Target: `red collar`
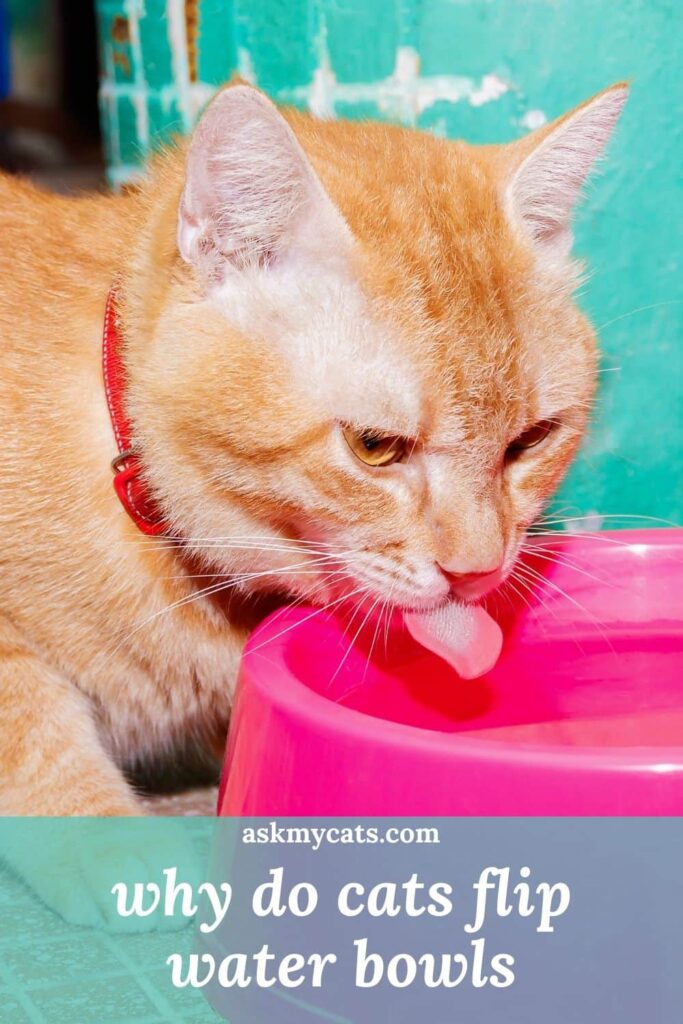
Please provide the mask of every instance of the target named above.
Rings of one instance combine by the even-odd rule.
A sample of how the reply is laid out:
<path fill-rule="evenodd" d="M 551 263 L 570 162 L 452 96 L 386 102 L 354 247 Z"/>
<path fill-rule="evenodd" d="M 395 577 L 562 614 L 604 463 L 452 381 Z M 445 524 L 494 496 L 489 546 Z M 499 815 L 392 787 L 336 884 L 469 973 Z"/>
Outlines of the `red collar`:
<path fill-rule="evenodd" d="M 125 403 L 126 371 L 122 359 L 122 339 L 116 307 L 117 290 L 113 286 L 108 295 L 104 319 L 102 363 L 105 392 L 113 430 L 119 453 L 112 461 L 114 489 L 124 509 L 139 529 L 148 536 L 156 536 L 166 531 L 166 524 L 141 475 L 142 467 L 139 453 L 134 444 L 132 427 L 124 409 Z"/>

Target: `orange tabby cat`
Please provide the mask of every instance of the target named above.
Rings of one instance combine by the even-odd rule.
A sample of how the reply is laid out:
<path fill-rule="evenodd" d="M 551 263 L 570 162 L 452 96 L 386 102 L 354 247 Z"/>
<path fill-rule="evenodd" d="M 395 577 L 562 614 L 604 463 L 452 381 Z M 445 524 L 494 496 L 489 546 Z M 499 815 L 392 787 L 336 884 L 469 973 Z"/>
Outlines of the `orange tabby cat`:
<path fill-rule="evenodd" d="M 8 177 L 0 177 L 0 580 L 0 812 L 5 814 L 138 815 L 142 808 L 122 771 L 192 744 L 217 749 L 225 729 L 241 644 L 259 612 L 259 594 L 330 602 L 346 593 L 424 609 L 459 595 L 474 599 L 509 574 L 526 529 L 556 486 L 581 438 L 594 390 L 596 357 L 594 333 L 572 301 L 578 270 L 569 257 L 571 210 L 624 105 L 626 87 L 614 86 L 565 117 L 510 145 L 476 148 L 387 125 L 319 121 L 275 108 L 260 92 L 239 84 L 222 91 L 206 110 L 189 146 L 159 157 L 141 190 L 114 197 L 59 198 Z M 167 539 L 140 534 L 113 493 L 110 464 L 117 451 L 100 370 L 104 302 L 117 281 L 128 411 L 147 488 L 165 516 Z"/>

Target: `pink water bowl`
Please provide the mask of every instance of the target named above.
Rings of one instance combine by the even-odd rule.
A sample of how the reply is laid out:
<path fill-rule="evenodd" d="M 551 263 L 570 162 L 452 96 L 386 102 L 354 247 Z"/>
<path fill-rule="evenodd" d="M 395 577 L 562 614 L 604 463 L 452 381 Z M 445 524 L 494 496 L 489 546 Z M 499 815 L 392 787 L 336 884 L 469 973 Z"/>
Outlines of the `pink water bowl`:
<path fill-rule="evenodd" d="M 390 623 L 373 620 L 361 629 L 350 608 L 325 611 L 308 607 L 286 608 L 267 618 L 250 637 L 242 663 L 218 809 L 222 815 L 683 815 L 683 528 L 544 537 L 525 561 L 520 580 L 492 600 L 488 608 L 504 629 L 505 641 L 499 664 L 483 678 L 466 681 L 410 637 L 397 614 Z"/>

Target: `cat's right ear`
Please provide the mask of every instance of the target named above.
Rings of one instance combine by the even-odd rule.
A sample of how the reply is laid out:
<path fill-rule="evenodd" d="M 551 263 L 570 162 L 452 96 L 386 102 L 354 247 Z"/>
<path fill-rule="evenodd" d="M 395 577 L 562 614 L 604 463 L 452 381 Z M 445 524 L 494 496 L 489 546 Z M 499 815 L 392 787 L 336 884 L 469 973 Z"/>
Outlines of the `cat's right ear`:
<path fill-rule="evenodd" d="M 178 213 L 178 248 L 183 260 L 192 265 L 207 282 L 217 283 L 231 270 L 270 265 L 276 261 L 311 256 L 316 259 L 340 250 L 349 233 L 343 220 L 325 192 L 291 128 L 275 106 L 263 94 L 247 85 L 230 86 L 214 97 L 201 118 L 190 143 L 185 182 Z"/>
<path fill-rule="evenodd" d="M 513 220 L 522 224 L 527 234 L 546 257 L 567 258 L 572 242 L 571 225 L 572 213 L 589 173 L 602 154 L 620 115 L 628 95 L 627 83 L 617 83 L 559 119 L 524 138 L 503 148 L 512 159 L 513 172 L 506 188 L 508 209 Z"/>

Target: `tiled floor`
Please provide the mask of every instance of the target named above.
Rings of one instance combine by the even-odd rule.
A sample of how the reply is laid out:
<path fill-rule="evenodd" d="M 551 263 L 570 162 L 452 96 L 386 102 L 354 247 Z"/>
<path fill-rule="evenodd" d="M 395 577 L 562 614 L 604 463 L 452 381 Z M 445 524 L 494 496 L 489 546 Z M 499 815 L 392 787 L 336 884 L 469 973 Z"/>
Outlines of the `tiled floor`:
<path fill-rule="evenodd" d="M 38 901 L 25 885 L 0 865 L 0 1021 L 4 1024 L 211 1024 L 220 1020 L 197 990 L 171 988 L 166 960 L 171 952 L 186 952 L 191 947 L 193 936 L 191 926 L 183 931 L 124 936 L 68 926 Z M 191 826 L 200 848 L 207 834 L 207 828 Z"/>
<path fill-rule="evenodd" d="M 182 816 L 211 816 L 215 814 L 218 788 L 210 786 L 202 788 L 192 789 L 180 793 L 168 795 L 153 795 L 143 798 L 149 813 L 157 815 Z"/>

